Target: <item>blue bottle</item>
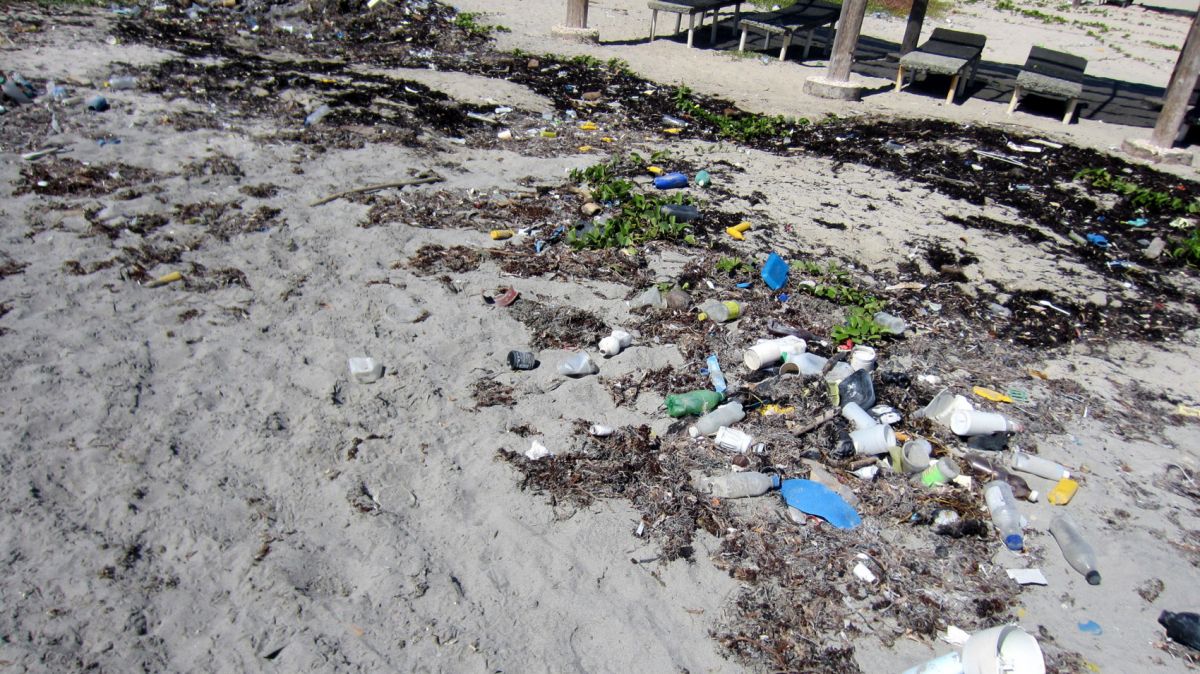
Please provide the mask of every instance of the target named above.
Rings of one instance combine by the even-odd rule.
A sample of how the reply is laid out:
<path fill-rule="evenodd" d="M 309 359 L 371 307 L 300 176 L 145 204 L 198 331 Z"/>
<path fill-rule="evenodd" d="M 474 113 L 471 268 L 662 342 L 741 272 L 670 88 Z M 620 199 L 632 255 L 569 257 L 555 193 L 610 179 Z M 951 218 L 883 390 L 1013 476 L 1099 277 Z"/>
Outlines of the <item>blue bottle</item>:
<path fill-rule="evenodd" d="M 677 172 L 673 172 L 654 178 L 654 186 L 659 189 L 670 189 L 686 187 L 688 184 L 688 179 L 685 174 Z"/>

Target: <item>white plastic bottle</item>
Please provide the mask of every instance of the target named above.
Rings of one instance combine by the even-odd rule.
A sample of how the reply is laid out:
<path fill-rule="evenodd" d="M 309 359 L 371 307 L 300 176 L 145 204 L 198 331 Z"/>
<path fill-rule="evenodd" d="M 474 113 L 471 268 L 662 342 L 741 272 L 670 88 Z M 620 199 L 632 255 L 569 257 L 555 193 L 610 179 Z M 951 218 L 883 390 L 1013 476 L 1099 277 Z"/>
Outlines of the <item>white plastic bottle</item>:
<path fill-rule="evenodd" d="M 624 349 L 630 346 L 632 342 L 632 337 L 628 332 L 618 329 L 614 329 L 610 335 L 604 338 L 599 341 L 599 349 L 604 356 L 614 356 L 620 353 Z"/>
<path fill-rule="evenodd" d="M 741 472 L 708 478 L 702 478 L 701 483 L 702 488 L 713 496 L 721 498 L 738 498 L 758 496 L 780 486 L 781 482 L 779 475 L 769 475 L 757 472 Z"/>
<path fill-rule="evenodd" d="M 1023 539 L 1021 523 L 1021 517 L 1016 505 L 1016 500 L 1008 483 L 1000 480 L 994 480 L 984 485 L 984 497 L 993 522 L 1000 534 L 1005 544 L 1010 550 L 1017 551 L 1023 549 Z"/>
<path fill-rule="evenodd" d="M 1012 451 L 1011 465 L 1014 470 L 1035 475 L 1051 480 L 1056 481 L 1070 477 L 1070 473 L 1062 465 L 1044 458 L 1027 454 L 1019 451 Z"/>
<path fill-rule="evenodd" d="M 745 414 L 740 402 L 733 401 L 718 407 L 699 418 L 695 424 L 688 429 L 691 437 L 714 435 L 721 426 L 731 426 L 744 418 Z"/>
<path fill-rule="evenodd" d="M 1092 585 L 1100 585 L 1101 579 L 1097 566 L 1095 552 L 1091 546 L 1084 538 L 1076 525 L 1069 515 L 1063 514 L 1052 519 L 1049 528 L 1050 532 L 1058 543 L 1066 560 L 1075 570 L 1084 575 L 1088 583 Z"/>

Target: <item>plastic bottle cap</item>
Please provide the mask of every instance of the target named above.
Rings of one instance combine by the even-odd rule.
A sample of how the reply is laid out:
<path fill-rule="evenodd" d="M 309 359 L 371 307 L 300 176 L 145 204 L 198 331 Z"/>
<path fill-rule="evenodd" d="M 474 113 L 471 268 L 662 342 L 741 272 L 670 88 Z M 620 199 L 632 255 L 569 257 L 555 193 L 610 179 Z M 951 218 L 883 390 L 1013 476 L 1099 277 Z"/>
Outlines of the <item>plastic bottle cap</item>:
<path fill-rule="evenodd" d="M 1090 585 L 1099 585 L 1101 582 L 1101 577 L 1098 571 L 1093 570 L 1087 573 L 1085 577 L 1087 581 Z"/>
<path fill-rule="evenodd" d="M 1005 537 L 1005 544 L 1011 551 L 1020 551 L 1023 547 L 1023 539 L 1021 535 L 1017 534 L 1012 534 Z"/>

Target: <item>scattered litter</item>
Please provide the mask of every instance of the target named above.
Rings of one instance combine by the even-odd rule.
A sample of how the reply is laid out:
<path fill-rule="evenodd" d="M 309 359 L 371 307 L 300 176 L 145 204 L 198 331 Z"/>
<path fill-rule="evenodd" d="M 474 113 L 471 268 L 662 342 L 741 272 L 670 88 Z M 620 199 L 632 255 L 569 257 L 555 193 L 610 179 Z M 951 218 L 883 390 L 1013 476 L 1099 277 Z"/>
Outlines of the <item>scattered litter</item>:
<path fill-rule="evenodd" d="M 536 440 L 533 440 L 531 446 L 524 454 L 529 460 L 536 461 L 552 455 L 551 453 L 543 444 Z"/>
<path fill-rule="evenodd" d="M 838 529 L 852 529 L 861 524 L 861 517 L 841 496 L 823 485 L 810 480 L 800 479 L 783 480 L 781 490 L 786 503 L 790 506 L 807 514 L 823 518 Z"/>
<path fill-rule="evenodd" d="M 1103 629 L 1099 624 L 1091 620 L 1078 623 L 1078 629 L 1082 632 L 1092 634 L 1098 636 L 1103 634 Z"/>
<path fill-rule="evenodd" d="M 364 384 L 372 383 L 378 380 L 382 377 L 383 371 L 382 365 L 370 357 L 352 357 L 348 359 L 348 365 L 351 376 L 359 383 Z"/>
<path fill-rule="evenodd" d="M 1048 582 L 1041 570 L 1037 569 L 1007 569 L 1006 572 L 1009 577 L 1020 585 L 1048 585 Z"/>

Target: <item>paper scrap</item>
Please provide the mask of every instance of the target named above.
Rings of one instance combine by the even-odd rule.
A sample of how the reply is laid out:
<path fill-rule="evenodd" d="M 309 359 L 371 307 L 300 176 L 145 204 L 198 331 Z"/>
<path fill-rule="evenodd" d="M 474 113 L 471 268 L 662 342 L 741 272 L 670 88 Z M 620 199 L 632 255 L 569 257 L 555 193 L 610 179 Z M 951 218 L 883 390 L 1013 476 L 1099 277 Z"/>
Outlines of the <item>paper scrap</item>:
<path fill-rule="evenodd" d="M 1043 573 L 1038 569 L 1007 569 L 1006 572 L 1011 579 L 1022 585 L 1048 585 L 1048 582 Z"/>

